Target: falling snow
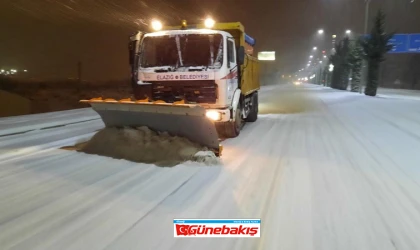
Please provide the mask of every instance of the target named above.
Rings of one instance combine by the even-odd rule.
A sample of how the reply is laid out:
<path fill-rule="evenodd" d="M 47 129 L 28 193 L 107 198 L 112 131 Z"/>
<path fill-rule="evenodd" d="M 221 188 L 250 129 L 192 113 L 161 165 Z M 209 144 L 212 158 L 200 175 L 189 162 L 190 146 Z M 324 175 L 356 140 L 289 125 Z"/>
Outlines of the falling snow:
<path fill-rule="evenodd" d="M 161 0 L 137 0 L 139 1 L 125 0 L 116 1 L 110 0 L 89 0 L 91 1 L 73 0 L 10 0 L 4 3 L 14 7 L 15 9 L 34 17 L 52 22 L 62 21 L 71 22 L 90 21 L 118 25 L 129 25 L 141 28 L 146 28 L 151 19 L 157 17 L 161 19 L 170 21 L 177 20 L 187 17 L 191 19 L 196 19 L 200 17 L 196 14 L 192 13 L 183 8 L 176 7 L 167 1 Z"/>

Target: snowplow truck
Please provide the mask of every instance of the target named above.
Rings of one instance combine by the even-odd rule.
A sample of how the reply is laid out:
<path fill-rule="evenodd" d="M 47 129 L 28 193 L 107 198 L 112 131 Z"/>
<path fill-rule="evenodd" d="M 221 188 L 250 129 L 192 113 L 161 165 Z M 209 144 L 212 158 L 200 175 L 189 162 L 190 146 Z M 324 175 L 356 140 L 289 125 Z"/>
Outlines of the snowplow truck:
<path fill-rule="evenodd" d="M 152 22 L 152 26 L 156 31 L 148 33 L 138 32 L 130 37 L 129 50 L 129 61 L 131 66 L 133 98 L 120 100 L 97 98 L 80 101 L 90 104 L 95 111 L 100 115 L 106 127 L 135 127 L 146 126 L 155 131 L 167 132 L 172 135 L 185 137 L 194 142 L 205 146 L 220 156 L 222 149 L 220 142 L 222 138 L 232 138 L 238 136 L 245 122 L 255 122 L 258 117 L 258 92 L 260 88 L 258 59 L 253 56 L 255 40 L 246 34 L 243 26 L 240 22 L 230 23 L 216 23 L 211 19 L 202 24 L 188 25 L 183 20 L 181 25 L 173 27 L 164 27 L 157 21 Z"/>

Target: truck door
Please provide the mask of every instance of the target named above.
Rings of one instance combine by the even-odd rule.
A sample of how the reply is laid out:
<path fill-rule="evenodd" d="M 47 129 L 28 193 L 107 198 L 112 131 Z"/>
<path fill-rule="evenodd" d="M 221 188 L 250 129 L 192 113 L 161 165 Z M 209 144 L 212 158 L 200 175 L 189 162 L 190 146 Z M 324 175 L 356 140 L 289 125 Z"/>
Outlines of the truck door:
<path fill-rule="evenodd" d="M 229 71 L 228 78 L 227 76 L 228 95 L 227 95 L 230 102 L 232 100 L 234 92 L 238 87 L 238 68 L 236 59 L 236 55 L 235 42 L 233 38 L 228 38 L 227 41 L 227 63 Z"/>

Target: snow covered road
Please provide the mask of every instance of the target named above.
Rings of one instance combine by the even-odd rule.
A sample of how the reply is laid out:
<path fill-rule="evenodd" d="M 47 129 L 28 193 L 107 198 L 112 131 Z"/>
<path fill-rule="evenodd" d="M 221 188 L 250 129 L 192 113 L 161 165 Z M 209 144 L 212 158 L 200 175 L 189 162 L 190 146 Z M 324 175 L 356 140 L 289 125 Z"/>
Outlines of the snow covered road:
<path fill-rule="evenodd" d="M 50 114 L 0 119 L 0 129 L 9 129 L 0 136 L 0 249 L 163 249 L 212 249 L 224 250 L 239 249 L 308 250 L 420 249 L 420 129 L 420 102 L 415 100 L 376 98 L 309 85 L 281 85 L 265 87 L 260 94 L 260 116 L 257 122 L 246 125 L 238 138 L 225 141 L 221 166 L 209 166 L 188 162 L 170 169 L 57 149 L 88 138 L 104 125 L 90 109 L 76 110 Z M 261 239 L 173 239 L 173 218 L 262 218 Z M 34 127 L 27 126 L 33 120 Z"/>

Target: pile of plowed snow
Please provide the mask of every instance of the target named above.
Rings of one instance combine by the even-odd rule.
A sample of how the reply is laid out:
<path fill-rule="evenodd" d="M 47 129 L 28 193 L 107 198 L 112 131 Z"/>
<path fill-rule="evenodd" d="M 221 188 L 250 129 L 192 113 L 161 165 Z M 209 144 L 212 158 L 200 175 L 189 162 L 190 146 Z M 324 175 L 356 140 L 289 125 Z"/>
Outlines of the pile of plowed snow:
<path fill-rule="evenodd" d="M 219 164 L 219 160 L 214 153 L 205 148 L 182 137 L 172 136 L 165 132 L 155 132 L 146 127 L 141 127 L 137 128 L 105 128 L 94 135 L 94 136 L 78 150 L 85 153 L 100 155 L 120 159 L 125 159 L 131 161 L 145 163 L 155 164 L 159 166 L 174 166 L 182 162 L 191 161 L 203 162 L 209 165 Z"/>

